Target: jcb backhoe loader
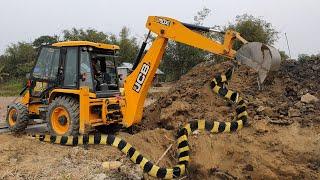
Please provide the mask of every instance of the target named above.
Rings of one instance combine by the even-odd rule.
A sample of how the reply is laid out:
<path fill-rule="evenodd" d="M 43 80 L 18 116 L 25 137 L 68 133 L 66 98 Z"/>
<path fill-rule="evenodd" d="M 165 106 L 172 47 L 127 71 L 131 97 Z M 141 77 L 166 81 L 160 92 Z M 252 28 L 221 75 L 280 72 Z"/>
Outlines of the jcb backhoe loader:
<path fill-rule="evenodd" d="M 256 69 L 259 73 L 259 82 L 263 82 L 269 71 L 274 71 L 279 68 L 280 60 L 280 55 L 274 48 L 258 43 L 249 43 L 237 32 L 229 30 L 224 33 L 224 41 L 220 43 L 205 36 L 200 32 L 215 32 L 211 28 L 182 23 L 172 18 L 155 16 L 150 16 L 147 21 L 146 26 L 149 30 L 148 39 L 151 32 L 157 35 L 147 53 L 143 56 L 147 40 L 143 43 L 133 68 L 133 72 L 125 79 L 123 92 L 120 91 L 114 57 L 119 47 L 114 45 L 81 41 L 58 42 L 49 46 L 44 46 L 40 49 L 37 61 L 30 74 L 26 88 L 22 92 L 23 96 L 21 102 L 9 105 L 6 119 L 9 127 L 14 133 L 24 130 L 32 118 L 38 118 L 43 119 L 47 122 L 50 133 L 58 135 L 75 135 L 88 133 L 92 127 L 117 123 L 129 127 L 140 122 L 142 118 L 144 102 L 149 88 L 165 51 L 166 46 L 169 39 L 211 52 L 237 61 Z M 239 40 L 245 44 L 238 52 L 232 49 L 234 40 Z"/>

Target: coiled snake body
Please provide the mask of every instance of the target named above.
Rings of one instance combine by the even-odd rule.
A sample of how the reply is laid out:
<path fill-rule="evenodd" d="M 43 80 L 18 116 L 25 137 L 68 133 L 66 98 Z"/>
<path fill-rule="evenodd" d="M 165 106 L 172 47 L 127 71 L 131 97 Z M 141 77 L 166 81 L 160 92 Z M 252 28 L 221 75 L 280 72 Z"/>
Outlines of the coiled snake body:
<path fill-rule="evenodd" d="M 184 174 L 189 163 L 190 159 L 189 153 L 190 151 L 188 143 L 188 137 L 194 130 L 205 130 L 212 133 L 231 132 L 239 130 L 244 126 L 248 124 L 248 114 L 246 110 L 246 102 L 240 97 L 238 93 L 227 89 L 225 85 L 230 80 L 233 73 L 233 67 L 224 74 L 217 75 L 212 81 L 210 85 L 212 90 L 217 94 L 236 104 L 236 116 L 234 121 L 228 122 L 224 122 L 201 120 L 194 120 L 188 123 L 178 131 L 177 135 L 178 155 L 178 164 L 172 168 L 166 168 L 155 165 L 149 160 L 139 153 L 133 146 L 122 139 L 114 135 L 99 134 L 91 135 L 69 136 L 39 135 L 31 135 L 41 141 L 64 145 L 70 145 L 75 146 L 85 144 L 83 145 L 95 144 L 110 145 L 116 147 L 130 158 L 132 162 L 139 165 L 143 170 L 145 172 L 154 177 L 168 179 L 176 178 Z"/>

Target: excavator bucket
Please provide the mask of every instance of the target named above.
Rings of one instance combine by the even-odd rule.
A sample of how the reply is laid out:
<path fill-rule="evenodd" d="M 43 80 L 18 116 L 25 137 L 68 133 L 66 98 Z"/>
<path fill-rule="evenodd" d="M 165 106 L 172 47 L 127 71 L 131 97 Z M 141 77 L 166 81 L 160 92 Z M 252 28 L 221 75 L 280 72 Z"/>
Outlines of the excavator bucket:
<path fill-rule="evenodd" d="M 244 64 L 252 68 L 258 72 L 258 78 L 259 84 L 261 84 L 265 81 L 267 77 L 272 75 L 274 71 L 275 72 L 279 70 L 281 61 L 281 57 L 279 51 L 275 48 L 264 44 L 259 42 L 252 42 L 245 44 L 237 51 L 236 56 L 237 61 L 238 61 L 242 64 Z"/>

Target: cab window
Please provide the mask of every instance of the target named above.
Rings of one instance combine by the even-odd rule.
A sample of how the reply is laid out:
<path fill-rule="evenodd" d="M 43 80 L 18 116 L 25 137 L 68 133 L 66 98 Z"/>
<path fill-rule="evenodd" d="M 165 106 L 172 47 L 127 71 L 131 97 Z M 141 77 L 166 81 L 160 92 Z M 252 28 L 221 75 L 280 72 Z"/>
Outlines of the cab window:
<path fill-rule="evenodd" d="M 90 90 L 93 91 L 93 80 L 91 70 L 91 66 L 89 53 L 87 51 L 83 51 L 83 49 L 80 54 L 80 75 L 81 73 L 80 87 L 86 86 L 89 87 Z"/>
<path fill-rule="evenodd" d="M 60 55 L 60 49 L 56 48 L 48 47 L 43 47 L 40 52 L 37 63 L 36 64 L 33 70 L 32 76 L 37 79 L 46 80 L 56 80 L 56 79 L 58 72 L 59 63 Z"/>
<path fill-rule="evenodd" d="M 63 85 L 67 87 L 75 87 L 77 84 L 77 76 L 78 78 L 77 70 L 77 64 L 78 66 L 77 60 L 78 48 L 76 47 L 68 47 L 67 50 L 65 61 L 64 74 L 64 78 Z"/>

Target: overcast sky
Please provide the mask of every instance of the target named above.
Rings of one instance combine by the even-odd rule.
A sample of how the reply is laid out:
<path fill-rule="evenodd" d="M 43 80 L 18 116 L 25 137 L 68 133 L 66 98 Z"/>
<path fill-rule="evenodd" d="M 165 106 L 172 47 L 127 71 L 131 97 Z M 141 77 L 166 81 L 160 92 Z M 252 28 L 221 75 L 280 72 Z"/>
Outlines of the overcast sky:
<path fill-rule="evenodd" d="M 225 25 L 235 20 L 236 15 L 247 13 L 257 17 L 261 17 L 272 23 L 277 30 L 281 32 L 279 41 L 275 46 L 280 49 L 287 51 L 284 33 L 287 33 L 293 57 L 297 57 L 300 53 L 313 54 L 320 53 L 320 37 L 318 33 L 320 32 L 320 0 L 269 0 L 265 1 L 257 0 L 230 0 L 226 1 L 220 0 L 115 0 L 111 1 L 107 0 L 0 0 L 0 53 L 3 53 L 5 48 L 11 43 L 15 43 L 19 41 L 31 42 L 37 37 L 44 35 L 51 35 L 55 34 L 60 35 L 62 30 L 74 27 L 81 28 L 94 28 L 100 31 L 115 33 L 119 32 L 123 25 L 129 27 L 133 35 L 141 38 L 147 31 L 145 28 L 145 22 L 148 15 L 158 15 L 172 17 L 184 22 L 193 22 L 193 18 L 196 12 L 206 7 L 212 10 L 211 14 L 203 24 L 208 26 L 219 25 Z"/>

